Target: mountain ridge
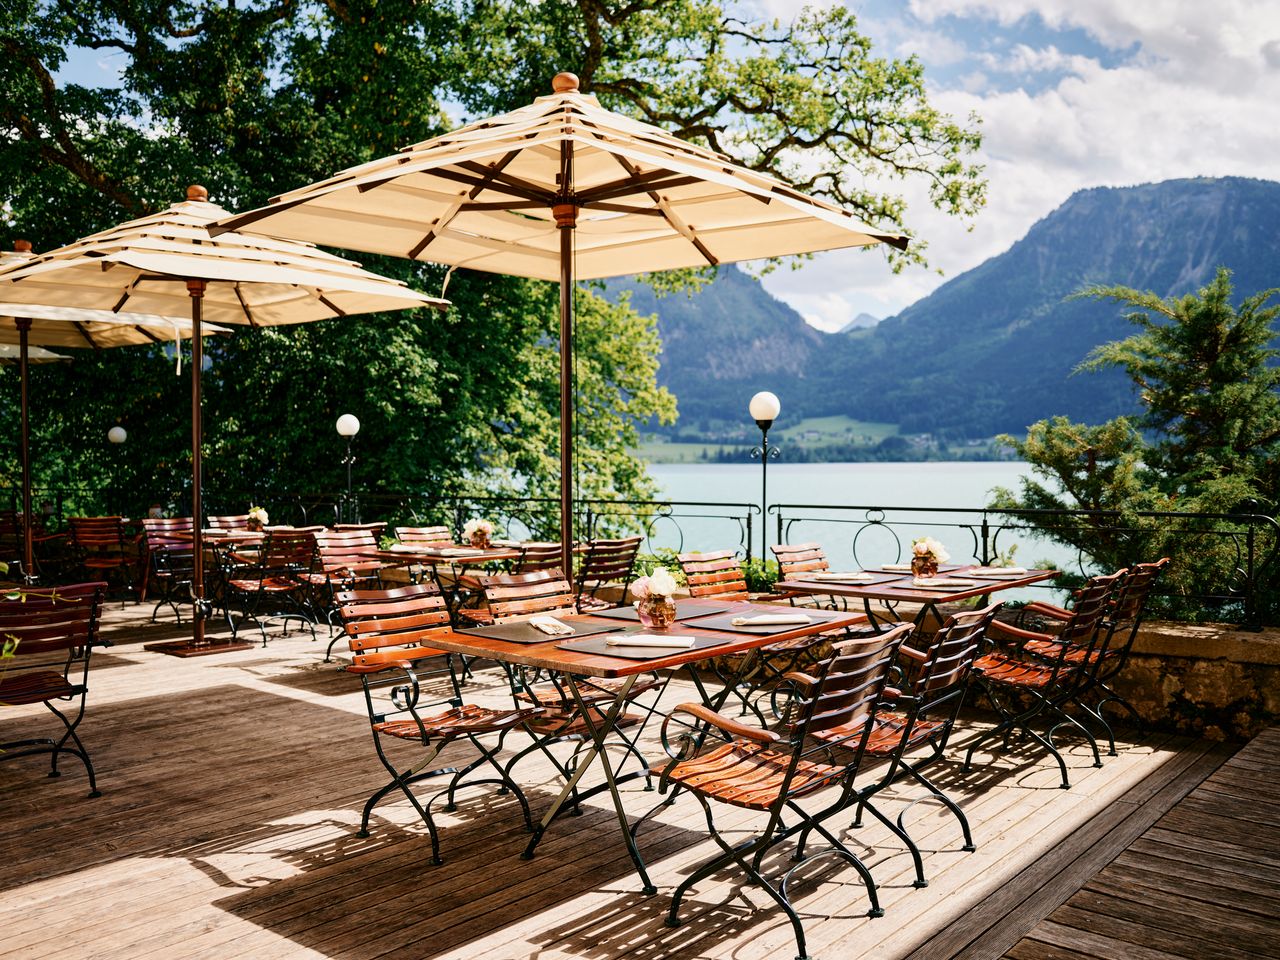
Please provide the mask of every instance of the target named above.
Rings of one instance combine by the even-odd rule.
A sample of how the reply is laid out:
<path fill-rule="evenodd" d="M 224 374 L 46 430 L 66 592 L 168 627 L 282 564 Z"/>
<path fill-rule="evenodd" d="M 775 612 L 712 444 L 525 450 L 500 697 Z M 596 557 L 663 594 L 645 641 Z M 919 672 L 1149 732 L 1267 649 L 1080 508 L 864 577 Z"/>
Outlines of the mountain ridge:
<path fill-rule="evenodd" d="M 1133 333 L 1119 304 L 1069 296 L 1092 284 L 1128 286 L 1166 296 L 1185 294 L 1206 285 L 1220 264 L 1232 270 L 1236 301 L 1280 282 L 1280 182 L 1237 177 L 1180 179 L 1125 187 L 1096 187 L 1077 191 L 1001 253 L 956 276 L 900 312 L 873 325 L 823 334 L 738 268 L 725 268 L 697 294 L 660 297 L 636 281 L 609 282 L 610 297 L 629 289 L 633 306 L 645 313 L 656 312 L 664 343 L 658 381 L 675 392 L 682 412 L 678 430 L 727 435 L 740 428 L 747 400 L 758 389 L 772 389 L 783 398 L 784 416 L 813 417 L 844 415 L 858 420 L 896 423 L 902 431 L 959 440 L 1023 432 L 1031 422 L 1057 414 L 1092 423 L 1137 410 L 1132 386 L 1120 370 L 1074 376 L 1073 371 L 1094 346 Z"/>

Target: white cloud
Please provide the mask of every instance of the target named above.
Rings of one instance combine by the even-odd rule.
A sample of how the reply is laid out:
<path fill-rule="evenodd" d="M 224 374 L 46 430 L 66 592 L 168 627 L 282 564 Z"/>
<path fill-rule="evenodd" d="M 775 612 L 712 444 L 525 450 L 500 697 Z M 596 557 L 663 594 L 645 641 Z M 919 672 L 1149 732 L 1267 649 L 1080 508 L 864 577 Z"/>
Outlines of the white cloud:
<path fill-rule="evenodd" d="M 1015 39 L 1026 34 L 1011 27 L 1035 13 L 1053 30 L 1077 28 L 1122 56 L 1112 65 L 1065 51 L 1060 43 L 989 45 L 970 51 L 975 70 L 954 74 L 947 87 L 930 91 L 933 105 L 959 118 L 973 111 L 983 118 L 984 143 L 981 156 L 989 181 L 989 203 L 968 233 L 961 223 L 932 209 L 919 185 L 905 185 L 912 233 L 929 241 L 929 263 L 952 277 L 1003 251 L 1078 189 L 1102 185 L 1127 185 L 1182 177 L 1237 175 L 1278 179 L 1280 148 L 1280 3 L 1228 0 L 1218 3 L 1166 0 L 1127 4 L 1104 0 L 913 0 L 910 9 L 931 34 L 944 16 L 961 17 L 966 35 Z M 765 279 L 766 286 L 822 328 L 837 327 L 863 310 L 879 315 L 895 314 L 946 279 L 915 267 L 895 277 L 878 256 L 838 252 L 823 255 L 799 271 L 779 271 Z M 901 53 L 902 22 L 872 38 Z M 938 66 L 922 53 L 927 73 Z"/>

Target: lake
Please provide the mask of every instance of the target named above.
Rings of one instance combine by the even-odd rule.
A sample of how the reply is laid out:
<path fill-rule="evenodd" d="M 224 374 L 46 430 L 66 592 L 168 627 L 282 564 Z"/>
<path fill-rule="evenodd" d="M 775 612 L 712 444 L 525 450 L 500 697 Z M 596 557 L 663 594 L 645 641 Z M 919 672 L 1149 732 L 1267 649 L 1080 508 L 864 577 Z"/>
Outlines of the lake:
<path fill-rule="evenodd" d="M 774 461 L 768 471 L 770 503 L 939 509 L 940 514 L 887 513 L 884 525 L 866 526 L 865 512 L 801 511 L 808 519 L 796 518 L 796 510 L 783 510 L 787 525 L 782 538 L 789 542 L 818 541 L 836 569 L 905 559 L 914 536 L 929 535 L 941 541 L 958 562 L 974 560 L 974 535 L 954 525 L 980 522 L 977 516 L 951 512 L 985 507 L 995 487 L 1018 489 L 1020 479 L 1030 475 L 1030 466 L 1020 461 L 875 463 L 789 463 Z M 739 464 L 650 464 L 649 472 L 662 491 L 660 496 L 677 501 L 705 501 L 759 504 L 761 495 L 761 468 L 758 461 Z M 741 545 L 739 522 L 711 515 L 715 510 L 677 509 L 678 519 L 658 521 L 653 531 L 653 545 L 709 551 Z M 1060 567 L 1073 564 L 1074 552 L 1068 547 L 1041 540 L 1022 531 L 1005 530 L 995 540 L 1000 551 L 1016 546 L 1014 563 L 1029 567 L 1045 559 Z M 777 542 L 776 517 L 770 516 L 768 542 Z M 754 552 L 759 553 L 759 527 L 754 534 Z"/>

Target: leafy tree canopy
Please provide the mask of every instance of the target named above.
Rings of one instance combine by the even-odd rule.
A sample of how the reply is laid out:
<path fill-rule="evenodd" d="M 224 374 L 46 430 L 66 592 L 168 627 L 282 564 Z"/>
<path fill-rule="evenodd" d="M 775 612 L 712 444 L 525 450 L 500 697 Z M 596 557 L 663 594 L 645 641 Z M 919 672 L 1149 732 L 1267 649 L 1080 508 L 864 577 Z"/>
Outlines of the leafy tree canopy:
<path fill-rule="evenodd" d="M 1143 512 L 1229 513 L 1238 510 L 1273 512 L 1280 497 L 1280 371 L 1273 364 L 1276 357 L 1274 323 L 1280 306 L 1266 306 L 1279 290 L 1262 291 L 1233 307 L 1230 271 L 1221 267 L 1212 281 L 1197 293 L 1170 299 L 1124 287 L 1095 286 L 1076 295 L 1113 300 L 1131 309 L 1125 316 L 1140 332 L 1095 348 L 1077 369 L 1087 371 L 1121 366 L 1137 386 L 1142 410 L 1135 423 L 1125 416 L 1093 428 L 1058 417 L 1033 424 L 1025 439 L 1002 436 L 1040 477 L 1023 479 L 1020 493 L 998 490 L 994 506 L 1007 509 L 1113 511 L 1115 515 L 1086 518 L 1076 530 L 1055 517 L 1029 520 L 1057 539 L 1072 544 L 1101 567 L 1114 568 L 1168 554 L 1175 562 L 1168 579 L 1184 593 L 1228 592 L 1237 582 L 1238 544 L 1206 531 L 1230 528 L 1230 523 L 1140 516 Z"/>
<path fill-rule="evenodd" d="M 919 61 L 878 58 L 846 9 L 804 10 L 792 22 L 750 23 L 738 5 L 706 0 L 582 0 L 560 3 L 382 0 L 12 0 L 0 15 L 0 177 L 3 214 L 12 232 L 45 249 L 178 200 L 186 184 L 200 182 L 229 210 L 259 205 L 278 193 L 445 131 L 457 120 L 513 108 L 545 93 L 556 70 L 573 68 L 605 105 L 651 121 L 853 208 L 881 230 L 907 230 L 906 202 L 882 186 L 904 176 L 926 181 L 935 206 L 967 218 L 982 206 L 986 184 L 971 157 L 979 142 L 976 119 L 957 122 L 929 106 Z M 550 492 L 556 484 L 555 289 L 543 283 L 457 271 L 448 288 L 454 308 L 241 334 L 209 344 L 206 435 L 210 492 L 338 487 L 344 474 L 332 417 L 351 411 L 362 419 L 357 474 L 368 488 L 440 491 L 491 489 Z M 175 378 L 155 348 L 80 353 L 71 368 L 35 374 L 37 480 L 116 485 L 151 499 L 182 488 L 186 471 L 185 378 Z M 581 495 L 644 497 L 650 484 L 630 453 L 636 420 L 674 418 L 674 399 L 655 385 L 657 338 L 654 323 L 583 288 L 578 292 Z M 69 49 L 94 50 L 120 70 L 120 85 L 88 87 L 58 79 Z M 419 263 L 361 256 L 367 267 L 435 293 L 445 279 L 441 268 Z M 110 450 L 97 439 L 117 420 L 131 430 L 127 450 Z M 916 243 L 896 263 L 923 262 L 923 244 Z"/>

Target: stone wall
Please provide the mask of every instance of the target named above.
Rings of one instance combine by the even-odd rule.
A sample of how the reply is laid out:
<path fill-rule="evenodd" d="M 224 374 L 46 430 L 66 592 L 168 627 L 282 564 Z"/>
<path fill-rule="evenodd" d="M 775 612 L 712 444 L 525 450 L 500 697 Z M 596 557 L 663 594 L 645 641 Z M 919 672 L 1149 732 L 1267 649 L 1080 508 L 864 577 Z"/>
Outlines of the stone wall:
<path fill-rule="evenodd" d="M 1146 723 L 1155 728 L 1213 739 L 1246 740 L 1268 726 L 1280 722 L 1280 629 L 1270 628 L 1261 632 L 1242 631 L 1231 625 L 1154 622 L 1143 625 L 1124 673 L 1116 680 L 1115 687 L 1131 701 Z"/>

